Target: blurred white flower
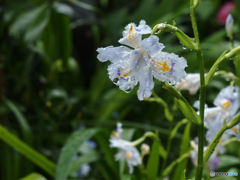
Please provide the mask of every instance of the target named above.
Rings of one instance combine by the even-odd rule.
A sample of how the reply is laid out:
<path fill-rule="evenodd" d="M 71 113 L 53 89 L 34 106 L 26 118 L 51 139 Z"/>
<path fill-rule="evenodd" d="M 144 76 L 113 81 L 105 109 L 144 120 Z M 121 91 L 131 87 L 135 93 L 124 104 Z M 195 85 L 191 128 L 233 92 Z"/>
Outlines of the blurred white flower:
<path fill-rule="evenodd" d="M 191 73 L 187 74 L 186 78 L 181 80 L 181 82 L 180 83 L 176 83 L 175 87 L 177 88 L 175 89 L 182 90 L 189 90 L 189 93 L 192 95 L 197 94 L 195 93 L 199 90 L 200 86 L 200 74 L 189 74 Z"/>
<path fill-rule="evenodd" d="M 143 143 L 141 146 L 141 155 L 144 156 L 150 153 L 150 148 L 147 144 Z"/>
<path fill-rule="evenodd" d="M 171 84 L 175 84 L 176 82 L 180 82 L 182 78 L 186 76 L 184 69 L 187 65 L 185 58 L 180 58 L 176 55 L 160 51 L 164 48 L 164 44 L 157 42 L 159 41 L 158 36 L 152 35 L 142 41 L 142 34 L 147 34 L 151 33 L 151 29 L 144 20 L 141 20 L 139 26 L 137 26 L 133 23 L 128 24 L 123 32 L 123 38 L 119 39 L 119 43 L 129 46 L 131 49 L 125 46 L 121 46 L 117 47 L 109 46 L 105 48 L 98 48 L 97 51 L 99 53 L 97 57 L 101 62 L 105 62 L 105 61 L 109 60 L 113 63 L 108 67 L 109 78 L 121 89 L 126 92 L 130 92 L 139 81 L 138 99 L 142 100 L 151 96 L 151 91 L 154 87 L 153 76 L 161 81 L 166 81 Z"/>
<path fill-rule="evenodd" d="M 123 131 L 122 127 L 122 123 L 118 122 L 117 125 L 116 131 L 114 131 L 111 137 L 111 138 L 116 139 L 121 139 L 122 131 Z"/>
<path fill-rule="evenodd" d="M 133 166 L 136 166 L 141 164 L 141 157 L 138 151 L 135 147 L 129 146 L 127 146 L 125 147 L 118 152 L 115 156 L 115 160 L 126 160 L 127 163 L 129 168 L 129 173 L 132 174 L 134 169 L 133 170 Z"/>
<path fill-rule="evenodd" d="M 214 171 L 219 163 L 220 161 L 217 155 L 218 153 L 219 152 L 215 149 L 211 155 L 206 163 L 206 165 L 210 171 Z M 192 162 L 195 167 L 197 167 L 198 155 L 198 143 L 197 145 L 194 141 L 190 141 L 191 147 L 192 145 L 193 150 L 190 150 L 190 155 Z M 207 148 L 205 145 L 204 150 L 204 152 Z"/>
<path fill-rule="evenodd" d="M 227 18 L 226 19 L 225 26 L 227 34 L 229 38 L 232 38 L 233 30 L 234 19 L 233 18 L 231 14 L 228 14 Z"/>
<path fill-rule="evenodd" d="M 213 103 L 216 107 L 210 107 L 210 108 L 205 105 L 204 121 L 207 128 L 215 121 L 217 121 L 221 123 L 222 126 L 224 122 L 225 119 L 227 123 L 235 116 L 239 107 L 239 89 L 238 87 L 228 86 L 226 88 L 222 89 L 215 99 Z M 199 108 L 199 103 L 198 101 L 194 103 L 194 107 Z"/>
<path fill-rule="evenodd" d="M 120 150 L 115 156 L 115 160 L 124 160 L 127 162 L 129 169 L 129 173 L 132 174 L 133 172 L 133 166 L 137 166 L 137 165 L 141 164 L 141 157 L 138 151 L 133 145 L 133 143 L 125 140 L 121 139 L 122 129 L 122 125 L 123 124 L 119 123 L 117 124 L 117 128 L 115 132 L 110 138 L 110 147 L 113 148 L 119 148 Z M 115 133 L 118 133 L 117 136 Z"/>

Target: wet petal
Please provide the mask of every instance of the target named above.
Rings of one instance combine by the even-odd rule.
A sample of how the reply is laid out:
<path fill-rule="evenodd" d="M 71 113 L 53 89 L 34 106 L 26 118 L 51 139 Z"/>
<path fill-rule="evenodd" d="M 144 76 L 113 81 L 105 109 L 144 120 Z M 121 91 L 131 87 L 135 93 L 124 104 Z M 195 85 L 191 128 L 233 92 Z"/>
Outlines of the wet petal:
<path fill-rule="evenodd" d="M 127 71 L 128 72 L 123 72 L 124 70 L 125 69 L 121 67 L 120 64 L 112 64 L 108 66 L 109 77 L 113 82 L 115 84 L 121 89 L 125 91 L 126 92 L 130 92 L 138 82 L 138 80 L 135 76 L 131 70 Z"/>
<path fill-rule="evenodd" d="M 141 43 L 142 34 L 146 34 L 151 33 L 151 29 L 146 23 L 144 20 L 141 20 L 139 25 L 137 28 L 136 25 L 133 23 L 131 23 L 126 26 L 124 31 L 123 32 L 123 38 L 122 38 L 118 41 L 119 43 L 127 45 L 134 48 L 139 48 Z"/>
<path fill-rule="evenodd" d="M 139 83 L 138 98 L 140 100 L 144 100 L 144 98 L 148 98 L 150 97 L 152 93 L 151 90 L 153 89 L 154 85 L 152 73 L 149 68 L 143 66 L 140 68 L 139 77 Z"/>
<path fill-rule="evenodd" d="M 147 53 L 151 56 L 152 56 L 162 50 L 165 46 L 161 43 L 159 43 L 159 40 L 157 36 L 153 35 L 152 36 L 148 36 L 150 37 L 144 39 L 141 43 L 141 48 L 147 51 Z"/>
<path fill-rule="evenodd" d="M 239 107 L 239 89 L 236 87 L 231 86 L 227 86 L 227 87 L 221 90 L 214 101 L 214 105 L 222 108 L 223 110 L 228 112 L 229 114 L 229 116 L 233 116 L 237 111 Z"/>
<path fill-rule="evenodd" d="M 111 46 L 109 46 L 105 48 L 98 48 L 97 51 L 99 53 L 97 57 L 101 62 L 104 62 L 109 60 L 114 63 L 125 61 L 127 57 L 131 51 L 132 50 L 124 46 L 115 47 Z"/>
<path fill-rule="evenodd" d="M 187 67 L 187 63 L 185 59 L 183 57 L 179 58 L 178 55 L 177 55 L 173 53 L 160 52 L 151 57 L 151 66 L 153 74 L 154 77 L 161 81 L 165 81 L 169 83 L 170 84 L 174 84 L 181 81 L 181 79 L 185 78 L 187 74 L 186 73 L 184 69 Z"/>

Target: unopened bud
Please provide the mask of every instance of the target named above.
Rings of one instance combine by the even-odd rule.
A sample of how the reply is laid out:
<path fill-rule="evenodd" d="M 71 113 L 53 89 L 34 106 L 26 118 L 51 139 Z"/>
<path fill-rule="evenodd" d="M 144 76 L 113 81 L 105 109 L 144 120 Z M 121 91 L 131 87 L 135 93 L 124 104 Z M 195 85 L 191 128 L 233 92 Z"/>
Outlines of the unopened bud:
<path fill-rule="evenodd" d="M 150 147 L 146 144 L 145 143 L 141 145 L 141 152 L 142 156 L 146 155 L 150 153 Z"/>
<path fill-rule="evenodd" d="M 231 14 L 228 14 L 225 24 L 227 34 L 230 39 L 234 38 L 233 37 L 233 26 L 234 20 Z"/>

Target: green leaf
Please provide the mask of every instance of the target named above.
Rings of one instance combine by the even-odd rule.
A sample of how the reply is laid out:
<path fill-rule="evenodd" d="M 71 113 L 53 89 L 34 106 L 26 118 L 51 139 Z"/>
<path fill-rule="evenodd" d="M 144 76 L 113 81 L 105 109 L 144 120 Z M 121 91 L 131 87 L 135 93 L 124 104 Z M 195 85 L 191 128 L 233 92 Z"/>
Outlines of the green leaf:
<path fill-rule="evenodd" d="M 181 176 L 181 180 L 185 180 L 185 175 L 186 169 L 182 172 Z"/>
<path fill-rule="evenodd" d="M 150 155 L 148 160 L 146 169 L 147 175 L 150 180 L 155 180 L 158 174 L 159 166 L 160 159 L 159 158 L 159 143 L 158 141 L 154 141 L 152 146 Z"/>
<path fill-rule="evenodd" d="M 186 153 L 187 153 L 189 148 L 190 134 L 190 130 L 191 124 L 189 121 L 185 128 L 182 140 L 181 149 L 180 156 L 181 156 Z M 174 180 L 178 180 L 179 178 L 179 174 L 186 168 L 187 164 L 187 159 L 186 159 L 182 161 L 181 161 L 176 168 L 176 170 L 174 171 L 172 179 Z"/>
<path fill-rule="evenodd" d="M 76 0 L 70 0 L 71 2 L 80 7 L 91 11 L 99 12 L 101 11 L 97 8 L 93 6 L 83 2 Z"/>
<path fill-rule="evenodd" d="M 10 34 L 17 36 L 20 36 L 27 28 L 39 15 L 40 14 L 44 11 L 47 6 L 47 4 L 42 4 L 42 5 L 37 7 L 30 10 L 28 10 L 19 15 L 17 19 L 15 20 L 10 28 Z"/>
<path fill-rule="evenodd" d="M 175 135 L 177 132 L 177 131 L 181 125 L 182 125 L 188 122 L 188 120 L 186 119 L 184 119 L 179 122 L 177 124 L 171 132 L 170 137 L 172 139 L 173 139 Z"/>
<path fill-rule="evenodd" d="M 217 169 L 225 168 L 228 167 L 232 167 L 236 165 L 239 165 L 240 163 L 240 159 L 235 157 L 235 156 L 226 155 L 222 155 L 218 158 L 220 158 L 220 162 L 217 167 Z"/>
<path fill-rule="evenodd" d="M 110 148 L 109 144 L 109 140 L 110 136 L 109 134 L 103 131 L 100 131 L 95 137 L 96 140 L 98 145 L 99 145 L 101 149 L 104 153 L 104 161 L 107 163 L 100 163 L 99 166 L 101 166 L 103 172 L 105 172 L 105 168 L 103 167 L 109 166 L 109 167 L 113 173 L 117 174 L 118 172 L 117 163 L 114 158 L 114 152 L 112 148 Z"/>
<path fill-rule="evenodd" d="M 20 179 L 21 180 L 47 180 L 45 177 L 40 174 L 36 173 L 32 173 L 30 174 L 25 177 Z"/>
<path fill-rule="evenodd" d="M 98 130 L 96 129 L 80 129 L 72 134 L 68 139 L 66 143 L 62 149 L 61 152 L 58 162 L 56 172 L 56 180 L 66 180 L 69 174 L 70 169 L 73 162 L 72 157 L 77 153 L 78 149 L 84 142 L 92 137 Z"/>
<path fill-rule="evenodd" d="M 66 15 L 69 17 L 72 17 L 74 15 L 74 11 L 69 5 L 59 2 L 54 2 L 53 4 L 53 8 L 59 13 Z"/>
<path fill-rule="evenodd" d="M 25 42 L 32 42 L 37 40 L 40 39 L 41 35 L 41 34 L 46 27 L 50 19 L 50 8 L 46 8 L 36 16 L 34 20 L 29 24 L 25 33 L 25 34 L 24 38 Z"/>
<path fill-rule="evenodd" d="M 0 138 L 6 143 L 13 148 L 18 151 L 22 154 L 27 158 L 37 165 L 50 175 L 53 176 L 54 176 L 55 168 L 55 164 L 39 153 L 32 148 L 28 145 L 23 142 L 6 130 L 0 124 Z"/>
<path fill-rule="evenodd" d="M 83 155 L 78 158 L 78 159 L 73 162 L 71 167 L 69 171 L 70 173 L 68 174 L 71 174 L 78 170 L 83 164 L 87 164 L 98 160 L 99 159 L 99 155 L 96 153 L 90 153 L 92 154 Z"/>
<path fill-rule="evenodd" d="M 11 101 L 6 98 L 4 98 L 4 101 L 9 108 L 14 114 L 17 119 L 20 126 L 21 127 L 25 142 L 31 145 L 33 142 L 32 136 L 32 132 L 27 120 L 25 117 L 15 104 Z"/>

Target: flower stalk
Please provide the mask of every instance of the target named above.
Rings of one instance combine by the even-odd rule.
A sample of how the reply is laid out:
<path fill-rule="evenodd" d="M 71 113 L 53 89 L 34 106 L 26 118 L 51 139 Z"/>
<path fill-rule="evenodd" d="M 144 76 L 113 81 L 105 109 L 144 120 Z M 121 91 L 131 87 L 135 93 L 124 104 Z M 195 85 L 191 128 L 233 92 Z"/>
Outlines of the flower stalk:
<path fill-rule="evenodd" d="M 200 44 L 199 36 L 198 31 L 195 14 L 195 9 L 199 2 L 196 5 L 196 1 L 192 0 L 190 0 L 190 13 L 191 19 L 194 35 L 196 42 L 196 44 L 198 48 L 196 52 L 199 65 L 200 77 L 200 115 L 201 123 L 198 127 L 198 136 L 199 140 L 198 149 L 198 161 L 196 173 L 196 177 L 195 175 L 196 180 L 201 180 L 202 176 L 203 167 L 204 165 L 203 161 L 203 157 L 204 137 L 204 119 L 205 99 L 206 89 L 205 85 L 204 68 L 204 64 L 201 51 Z"/>

